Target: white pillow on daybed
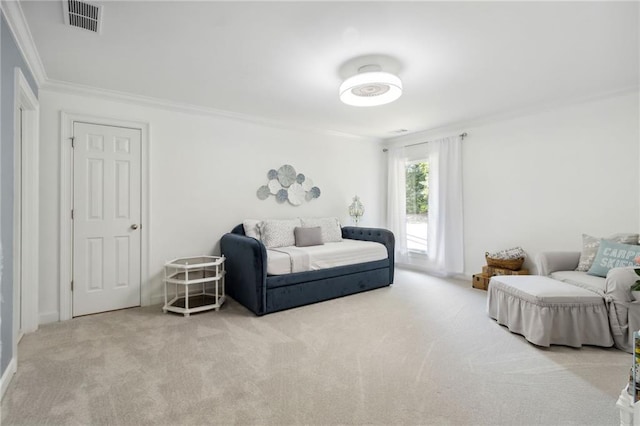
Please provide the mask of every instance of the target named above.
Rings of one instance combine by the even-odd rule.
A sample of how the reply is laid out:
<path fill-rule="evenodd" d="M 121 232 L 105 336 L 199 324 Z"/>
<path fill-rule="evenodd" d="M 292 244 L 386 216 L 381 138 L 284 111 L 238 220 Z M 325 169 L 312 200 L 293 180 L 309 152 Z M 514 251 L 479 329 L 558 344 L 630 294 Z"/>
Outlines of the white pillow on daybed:
<path fill-rule="evenodd" d="M 326 217 L 322 218 L 300 218 L 303 227 L 321 227 L 322 240 L 324 243 L 333 242 L 342 242 L 342 232 L 339 220 L 335 217 Z"/>
<path fill-rule="evenodd" d="M 243 226 L 245 234 L 248 237 L 254 238 L 258 240 L 261 240 L 259 225 L 261 224 L 262 220 L 249 219 L 243 220 Z"/>
<path fill-rule="evenodd" d="M 266 220 L 261 222 L 258 226 L 262 241 L 266 248 L 273 248 L 291 246 L 295 245 L 294 229 L 302 225 L 300 219 L 296 218 L 297 219 L 281 220 Z"/>

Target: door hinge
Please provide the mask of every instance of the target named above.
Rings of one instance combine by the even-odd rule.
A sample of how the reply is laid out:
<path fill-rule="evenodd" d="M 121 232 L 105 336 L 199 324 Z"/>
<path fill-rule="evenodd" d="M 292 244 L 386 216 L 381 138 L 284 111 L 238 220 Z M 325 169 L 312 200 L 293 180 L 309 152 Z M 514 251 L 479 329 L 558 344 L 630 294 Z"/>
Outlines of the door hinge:
<path fill-rule="evenodd" d="M 71 284 L 71 290 L 73 293 L 74 289 L 74 282 L 72 279 Z"/>
<path fill-rule="evenodd" d="M 71 142 L 71 147 L 74 148 L 74 143 L 75 137 L 72 137 L 70 138 Z"/>
<path fill-rule="evenodd" d="M 74 217 L 74 209 L 71 209 L 71 218 L 73 221 Z"/>

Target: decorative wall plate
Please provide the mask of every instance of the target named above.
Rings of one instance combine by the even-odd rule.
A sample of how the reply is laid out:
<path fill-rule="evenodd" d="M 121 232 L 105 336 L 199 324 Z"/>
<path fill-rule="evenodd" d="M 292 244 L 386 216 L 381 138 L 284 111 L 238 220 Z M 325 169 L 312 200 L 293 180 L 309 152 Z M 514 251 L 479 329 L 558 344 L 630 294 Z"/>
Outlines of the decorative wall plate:
<path fill-rule="evenodd" d="M 259 187 L 257 191 L 257 196 L 260 200 L 264 200 L 268 198 L 270 194 L 270 190 L 268 186 L 264 185 L 260 187 Z"/>
<path fill-rule="evenodd" d="M 320 189 L 317 187 L 312 187 L 309 191 L 310 195 L 311 193 L 312 198 L 319 198 L 319 197 L 321 193 Z"/>
<path fill-rule="evenodd" d="M 278 180 L 282 187 L 287 188 L 295 182 L 297 175 L 295 169 L 290 165 L 284 165 L 279 168 L 277 173 L 278 175 Z"/>
<path fill-rule="evenodd" d="M 311 179 L 307 178 L 302 183 L 303 189 L 305 189 L 305 191 L 310 191 L 313 186 L 313 182 Z"/>
<path fill-rule="evenodd" d="M 288 199 L 291 204 L 295 206 L 301 205 L 305 200 L 305 191 L 299 183 L 293 183 L 288 189 Z"/>
<path fill-rule="evenodd" d="M 282 189 L 282 186 L 277 179 L 274 179 L 269 181 L 268 186 L 269 189 L 271 194 L 275 195 L 279 192 L 278 191 Z"/>
<path fill-rule="evenodd" d="M 320 189 L 313 185 L 313 181 L 301 173 L 296 173 L 294 166 L 284 164 L 277 170 L 272 168 L 267 172 L 268 184 L 259 187 L 256 194 L 261 201 L 266 199 L 273 194 L 277 202 L 281 204 L 288 200 L 291 205 L 297 206 L 300 205 L 305 201 L 310 201 L 320 196 Z"/>
<path fill-rule="evenodd" d="M 282 189 L 278 191 L 276 195 L 276 201 L 279 203 L 284 203 L 288 198 L 288 192 L 286 189 Z"/>
<path fill-rule="evenodd" d="M 312 187 L 308 192 L 307 190 L 305 197 L 306 201 L 310 201 L 315 198 L 318 198 L 320 195 L 320 189 L 317 187 Z"/>

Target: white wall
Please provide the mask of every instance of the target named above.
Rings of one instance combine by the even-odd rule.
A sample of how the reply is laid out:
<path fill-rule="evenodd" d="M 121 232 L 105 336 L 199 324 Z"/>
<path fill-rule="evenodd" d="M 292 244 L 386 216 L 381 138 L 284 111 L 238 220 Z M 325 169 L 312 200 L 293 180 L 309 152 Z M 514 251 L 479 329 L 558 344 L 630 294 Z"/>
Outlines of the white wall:
<path fill-rule="evenodd" d="M 640 151 L 638 92 L 541 111 L 524 116 L 477 125 L 459 126 L 436 132 L 428 132 L 395 139 L 389 143 L 408 144 L 466 131 L 470 135 L 463 143 L 463 178 L 465 250 L 465 275 L 481 272 L 485 252 L 521 245 L 529 255 L 525 266 L 532 267 L 536 254 L 543 250 L 580 250 L 582 233 L 603 237 L 618 232 L 638 232 L 640 220 L 639 199 L 640 188 L 639 165 Z"/>
<path fill-rule="evenodd" d="M 367 209 L 361 226 L 381 226 L 384 196 L 380 189 L 383 184 L 382 153 L 380 144 L 375 141 L 276 128 L 226 118 L 192 114 L 89 96 L 41 90 L 40 214 L 40 267 L 42 279 L 40 285 L 40 306 L 41 322 L 56 321 L 58 317 L 59 295 L 58 271 L 59 263 L 60 111 L 117 119 L 150 123 L 150 172 L 151 224 L 146 224 L 151 240 L 149 263 L 150 285 L 153 302 L 159 302 L 163 291 L 160 279 L 163 264 L 172 258 L 191 255 L 219 253 L 219 241 L 222 235 L 245 218 L 281 218 L 303 216 L 338 216 L 345 226 L 351 224 L 346 209 L 355 193 L 360 196 Z M 322 191 L 320 198 L 298 207 L 277 203 L 273 197 L 263 201 L 256 197 L 256 188 L 267 183 L 267 170 L 289 163 L 312 180 Z"/>
<path fill-rule="evenodd" d="M 246 217 L 270 218 L 315 215 L 336 215 L 349 224 L 346 208 L 354 194 L 360 195 L 367 209 L 362 226 L 384 226 L 386 183 L 385 159 L 377 142 L 276 128 L 224 118 L 191 114 L 80 95 L 60 93 L 41 89 L 40 258 L 41 281 L 40 286 L 40 310 L 42 322 L 58 319 L 60 111 L 150 123 L 151 132 L 151 213 L 150 284 L 155 303 L 161 295 L 160 273 L 164 262 L 174 257 L 219 252 L 219 237 Z M 465 230 L 465 274 L 479 273 L 484 262 L 484 252 L 520 245 L 528 252 L 527 266 L 533 266 L 531 261 L 541 249 L 579 250 L 582 232 L 597 236 L 640 230 L 639 118 L 638 93 L 634 93 L 551 109 L 514 118 L 406 136 L 392 142 L 407 144 L 465 131 L 470 135 L 463 143 Z M 321 187 L 322 197 L 299 207 L 277 204 L 273 198 L 260 202 L 254 192 L 267 181 L 266 170 L 290 163 Z"/>

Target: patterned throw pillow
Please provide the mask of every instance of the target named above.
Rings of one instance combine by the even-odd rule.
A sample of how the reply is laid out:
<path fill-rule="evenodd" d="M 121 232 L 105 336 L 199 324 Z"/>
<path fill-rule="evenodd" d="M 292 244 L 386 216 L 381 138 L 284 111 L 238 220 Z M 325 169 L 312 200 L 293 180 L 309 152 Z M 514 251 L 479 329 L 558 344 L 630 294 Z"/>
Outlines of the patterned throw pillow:
<path fill-rule="evenodd" d="M 583 233 L 583 246 L 578 265 L 575 271 L 587 272 L 591 268 L 599 248 L 601 239 Z M 638 245 L 639 234 L 615 234 L 603 240 L 624 244 Z"/>
<path fill-rule="evenodd" d="M 635 258 L 640 255 L 640 245 L 621 244 L 605 240 L 601 240 L 595 259 L 587 274 L 596 276 L 605 277 L 610 269 L 620 267 L 633 266 Z"/>
<path fill-rule="evenodd" d="M 325 218 L 301 218 L 302 227 L 321 227 L 322 239 L 324 243 L 331 242 L 342 242 L 342 233 L 341 226 L 337 217 L 327 217 Z"/>
<path fill-rule="evenodd" d="M 292 219 L 290 220 L 264 220 L 259 226 L 262 241 L 266 248 L 273 248 L 291 246 L 295 245 L 294 229 L 301 225 L 300 219 Z"/>
<path fill-rule="evenodd" d="M 507 249 L 491 253 L 487 253 L 486 256 L 493 259 L 516 259 L 523 258 L 527 255 L 521 247 L 516 247 Z"/>

